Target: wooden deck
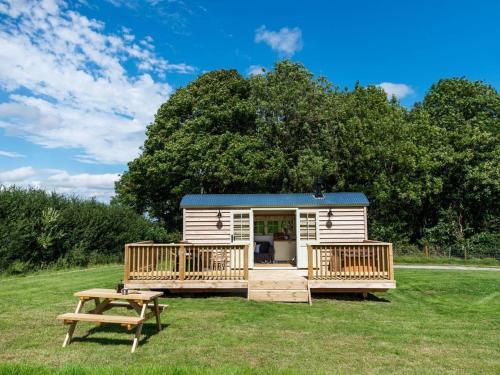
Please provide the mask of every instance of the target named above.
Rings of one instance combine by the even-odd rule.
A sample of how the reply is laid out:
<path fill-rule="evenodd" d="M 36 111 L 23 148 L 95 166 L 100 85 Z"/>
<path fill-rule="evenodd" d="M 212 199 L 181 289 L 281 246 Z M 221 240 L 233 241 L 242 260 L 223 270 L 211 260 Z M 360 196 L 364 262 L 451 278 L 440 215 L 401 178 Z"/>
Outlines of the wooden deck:
<path fill-rule="evenodd" d="M 392 244 L 375 242 L 368 243 L 313 245 L 308 247 L 309 265 L 308 269 L 280 269 L 262 268 L 248 269 L 248 245 L 215 245 L 161 244 L 143 243 L 127 245 L 125 251 L 125 265 L 124 279 L 127 288 L 180 290 L 191 291 L 240 291 L 247 294 L 249 300 L 258 300 L 292 302 L 311 302 L 311 292 L 356 292 L 363 293 L 384 291 L 397 287 L 393 275 L 392 252 Z"/>

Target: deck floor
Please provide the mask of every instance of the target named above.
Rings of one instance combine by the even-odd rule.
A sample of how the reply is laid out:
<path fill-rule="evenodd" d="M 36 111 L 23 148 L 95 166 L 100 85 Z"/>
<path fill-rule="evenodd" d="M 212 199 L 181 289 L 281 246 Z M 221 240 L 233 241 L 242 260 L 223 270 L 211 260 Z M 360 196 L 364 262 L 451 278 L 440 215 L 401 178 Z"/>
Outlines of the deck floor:
<path fill-rule="evenodd" d="M 383 291 L 395 288 L 397 283 L 393 280 L 381 279 L 364 279 L 360 274 L 358 279 L 323 279 L 307 280 L 307 270 L 303 269 L 284 269 L 258 268 L 249 270 L 249 276 L 248 280 L 237 279 L 233 280 L 208 280 L 204 279 L 194 280 L 183 280 L 185 281 L 156 278 L 144 280 L 128 280 L 125 285 L 129 288 L 151 289 L 194 290 L 247 290 L 258 284 L 263 288 L 267 286 L 281 290 L 292 290 L 299 285 L 305 285 L 313 291 L 350 292 Z"/>
<path fill-rule="evenodd" d="M 288 262 L 282 262 L 280 263 L 255 263 L 254 266 L 254 270 L 257 269 L 296 269 L 296 267 L 290 263 Z"/>
<path fill-rule="evenodd" d="M 307 270 L 295 269 L 296 268 L 286 269 L 274 269 L 258 268 L 256 269 L 249 270 L 249 281 L 258 279 L 259 280 L 265 279 L 268 280 L 279 280 L 302 279 L 307 279 Z"/>

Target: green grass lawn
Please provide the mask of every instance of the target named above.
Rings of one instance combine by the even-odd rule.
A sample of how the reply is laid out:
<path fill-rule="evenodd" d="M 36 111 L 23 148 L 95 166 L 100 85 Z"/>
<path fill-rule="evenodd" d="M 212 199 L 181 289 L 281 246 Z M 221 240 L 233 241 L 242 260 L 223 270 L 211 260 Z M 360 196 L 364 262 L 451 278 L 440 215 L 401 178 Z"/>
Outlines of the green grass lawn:
<path fill-rule="evenodd" d="M 122 277 L 122 267 L 113 265 L 73 271 L 47 271 L 23 277 L 0 277 L 0 373 L 49 373 L 55 369 L 64 374 L 89 373 L 134 373 L 140 370 L 147 374 L 237 373 L 383 373 L 500 373 L 500 274 L 496 272 L 408 270 L 396 270 L 397 289 L 364 301 L 355 296 L 344 296 L 316 298 L 313 305 L 248 302 L 243 297 L 168 298 L 162 301 L 171 307 L 162 314 L 164 330 L 156 334 L 153 321 L 148 322 L 143 331 L 146 335 L 135 354 L 130 354 L 132 335 L 120 327 L 106 326 L 95 328 L 91 324 L 79 323 L 75 335 L 75 341 L 67 348 L 60 348 L 67 328 L 55 319 L 56 315 L 74 310 L 76 303 L 73 292 L 93 287 L 113 287 Z M 92 333 L 85 339 L 80 338 L 90 329 Z"/>
<path fill-rule="evenodd" d="M 394 255 L 394 262 L 397 264 L 445 264 L 458 265 L 485 266 L 500 266 L 500 260 L 493 258 L 470 258 L 466 260 L 461 258 L 453 257 L 431 256 L 428 257 L 424 255 Z"/>

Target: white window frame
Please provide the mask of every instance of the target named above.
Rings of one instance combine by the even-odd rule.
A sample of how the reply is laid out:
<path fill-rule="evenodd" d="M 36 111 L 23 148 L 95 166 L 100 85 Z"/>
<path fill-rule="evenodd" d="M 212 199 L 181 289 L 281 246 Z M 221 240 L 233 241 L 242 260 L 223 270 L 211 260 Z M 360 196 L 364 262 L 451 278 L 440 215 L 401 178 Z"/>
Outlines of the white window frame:
<path fill-rule="evenodd" d="M 296 223 L 297 227 L 297 232 L 299 236 L 299 241 L 312 244 L 316 244 L 320 243 L 319 212 L 318 210 L 310 209 L 299 209 L 299 212 L 298 217 L 299 221 L 300 222 Z M 315 216 L 315 223 L 316 239 L 312 240 L 313 239 L 302 239 L 300 235 L 301 226 L 300 217 L 301 214 L 314 214 Z"/>
<path fill-rule="evenodd" d="M 232 209 L 230 218 L 231 222 L 231 228 L 230 232 L 231 238 L 231 243 L 234 244 L 248 244 L 252 241 L 253 233 L 253 224 L 252 215 L 250 210 L 233 210 Z M 240 240 L 242 239 L 235 240 L 234 235 L 234 216 L 237 214 L 246 214 L 248 215 L 249 225 L 249 238 L 246 240 Z"/>

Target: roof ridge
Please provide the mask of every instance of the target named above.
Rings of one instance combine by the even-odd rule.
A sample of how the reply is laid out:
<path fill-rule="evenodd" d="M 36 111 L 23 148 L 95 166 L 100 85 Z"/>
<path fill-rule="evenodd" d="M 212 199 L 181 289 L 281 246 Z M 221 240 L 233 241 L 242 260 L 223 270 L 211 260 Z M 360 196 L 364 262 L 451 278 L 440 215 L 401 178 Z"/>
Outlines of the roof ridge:
<path fill-rule="evenodd" d="M 191 193 L 184 195 L 187 196 L 189 195 L 198 196 L 223 195 L 313 195 L 316 193 L 312 192 L 305 192 L 301 193 Z M 363 192 L 349 191 L 341 191 L 337 192 L 326 192 L 323 194 L 364 194 Z"/>
<path fill-rule="evenodd" d="M 368 206 L 369 202 L 365 194 L 361 192 L 336 192 L 324 193 L 323 198 L 319 199 L 314 197 L 314 193 L 237 193 L 197 194 L 189 194 L 184 196 L 181 201 L 181 207 L 282 207 L 286 207 L 290 208 L 297 207 L 341 206 Z"/>

